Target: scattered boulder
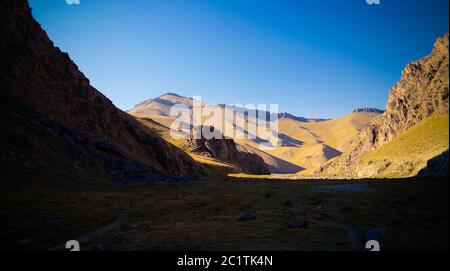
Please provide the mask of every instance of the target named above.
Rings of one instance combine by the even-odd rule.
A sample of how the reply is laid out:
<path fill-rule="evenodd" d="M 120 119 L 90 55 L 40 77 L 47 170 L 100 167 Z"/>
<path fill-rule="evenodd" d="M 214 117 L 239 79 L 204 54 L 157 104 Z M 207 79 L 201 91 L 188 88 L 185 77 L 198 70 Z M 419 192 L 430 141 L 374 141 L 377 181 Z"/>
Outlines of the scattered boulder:
<path fill-rule="evenodd" d="M 151 228 L 150 224 L 146 223 L 142 223 L 142 225 L 141 225 L 145 232 L 148 232 L 152 230 L 152 226 Z"/>
<path fill-rule="evenodd" d="M 353 209 L 353 205 L 350 203 L 344 203 L 340 205 L 340 208 L 345 211 L 349 211 Z"/>
<path fill-rule="evenodd" d="M 126 232 L 130 230 L 130 228 L 127 224 L 124 224 L 120 225 L 120 231 L 122 232 Z"/>
<path fill-rule="evenodd" d="M 59 219 L 53 218 L 49 218 L 47 221 L 48 224 L 50 225 L 57 226 L 62 225 L 62 221 Z"/>
<path fill-rule="evenodd" d="M 33 242 L 29 239 L 22 239 L 24 240 L 20 240 L 17 242 L 21 245 L 29 245 Z"/>
<path fill-rule="evenodd" d="M 238 221 L 243 221 L 243 222 L 247 221 L 256 220 L 256 216 L 250 214 L 246 214 L 238 219 L 240 220 Z"/>
<path fill-rule="evenodd" d="M 307 225 L 308 224 L 307 221 L 299 220 L 301 221 L 297 221 L 289 225 L 288 224 L 288 228 L 293 229 L 298 229 L 305 228 Z"/>

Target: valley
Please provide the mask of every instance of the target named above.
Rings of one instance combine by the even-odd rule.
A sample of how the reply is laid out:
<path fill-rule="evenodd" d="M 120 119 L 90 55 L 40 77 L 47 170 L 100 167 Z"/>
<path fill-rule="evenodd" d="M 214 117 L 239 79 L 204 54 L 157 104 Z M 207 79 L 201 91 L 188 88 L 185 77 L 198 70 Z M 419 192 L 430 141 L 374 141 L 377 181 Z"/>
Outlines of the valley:
<path fill-rule="evenodd" d="M 0 6 L 0 162 L 2 166 L 0 177 L 0 251 L 62 251 L 67 240 L 78 240 L 85 251 L 364 251 L 366 241 L 376 239 L 384 250 L 448 250 L 449 198 L 448 192 L 449 108 L 448 56 L 449 44 L 448 33 L 429 41 L 430 54 L 406 65 L 398 82 L 386 94 L 386 109 L 357 108 L 333 119 L 307 118 L 287 112 L 258 111 L 253 117 L 243 107 L 201 102 L 201 108 L 235 116 L 233 121 L 226 119 L 218 126 L 235 128 L 232 132 L 212 126 L 208 117 L 201 118 L 199 125 L 189 125 L 189 132 L 182 131 L 183 138 L 173 138 L 170 129 L 175 118 L 170 116 L 170 110 L 179 103 L 192 110 L 194 99 L 169 92 L 144 101 L 125 112 L 94 87 L 66 52 L 57 47 L 34 17 L 27 0 L 2 0 Z M 194 137 L 194 131 L 203 129 L 220 134 L 220 138 Z M 259 124 L 261 118 L 269 129 L 267 138 L 259 131 L 250 129 L 251 124 Z M 276 134 L 272 127 L 272 116 L 277 116 Z M 317 108 L 325 106 L 317 99 Z M 121 91 L 133 93 L 130 87 Z"/>
<path fill-rule="evenodd" d="M 2 217 L 9 217 L 2 224 L 2 249 L 25 250 L 63 250 L 66 240 L 80 240 L 82 250 L 93 251 L 122 251 L 126 250 L 155 251 L 226 251 L 230 250 L 257 251 L 271 250 L 284 251 L 331 251 L 340 250 L 363 251 L 367 233 L 371 230 L 382 229 L 380 242 L 382 250 L 444 250 L 448 249 L 448 210 L 448 182 L 444 179 L 427 178 L 403 180 L 388 180 L 332 181 L 328 180 L 296 181 L 237 178 L 210 176 L 204 179 L 182 184 L 159 183 L 149 186 L 116 186 L 109 183 L 95 184 L 66 181 L 57 186 L 34 181 L 24 185 L 18 190 L 12 185 L 3 185 L 1 195 Z M 289 226 L 300 221 L 307 221 L 307 226 L 296 229 Z M 251 214 L 255 218 L 247 221 L 240 218 Z"/>

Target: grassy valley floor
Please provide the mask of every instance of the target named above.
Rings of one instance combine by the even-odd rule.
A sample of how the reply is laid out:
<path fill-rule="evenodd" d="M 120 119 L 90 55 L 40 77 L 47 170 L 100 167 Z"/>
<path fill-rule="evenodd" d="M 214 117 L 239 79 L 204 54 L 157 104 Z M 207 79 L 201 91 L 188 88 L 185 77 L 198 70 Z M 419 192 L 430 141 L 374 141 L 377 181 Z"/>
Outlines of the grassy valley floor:
<path fill-rule="evenodd" d="M 186 184 L 172 184 L 164 183 L 141 186 L 118 186 L 107 183 L 80 182 L 62 182 L 58 184 L 45 182 L 24 182 L 20 188 L 2 180 L 1 199 L 1 250 L 61 250 L 67 240 L 79 239 L 83 250 L 293 250 L 363 250 L 367 232 L 372 229 L 384 228 L 380 247 L 385 250 L 435 250 L 448 249 L 448 181 L 439 179 L 368 180 L 358 181 L 303 181 L 248 179 L 218 175 Z M 305 220 L 307 225 L 298 229 L 292 229 L 287 226 Z M 248 221 L 239 220 L 247 214 Z"/>

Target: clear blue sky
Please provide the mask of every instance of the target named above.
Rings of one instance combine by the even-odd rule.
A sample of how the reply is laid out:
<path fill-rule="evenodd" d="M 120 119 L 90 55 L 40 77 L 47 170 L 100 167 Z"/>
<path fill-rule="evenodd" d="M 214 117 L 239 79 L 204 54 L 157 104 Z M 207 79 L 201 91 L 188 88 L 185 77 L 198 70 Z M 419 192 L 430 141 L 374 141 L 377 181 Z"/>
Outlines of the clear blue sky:
<path fill-rule="evenodd" d="M 170 91 L 186 96 L 202 96 L 205 101 L 213 103 L 279 103 L 279 111 L 286 111 L 300 116 L 329 118 L 344 115 L 356 108 L 370 106 L 384 109 L 388 91 L 399 78 L 402 70 L 407 63 L 429 53 L 436 38 L 448 31 L 448 0 L 381 0 L 381 5 L 367 5 L 365 0 L 299 0 L 295 1 L 271 0 L 209 0 L 81 0 L 80 5 L 67 5 L 64 0 L 30 0 L 34 15 L 58 47 L 66 51 L 90 80 L 92 84 L 122 109 L 129 109 L 137 103 Z"/>

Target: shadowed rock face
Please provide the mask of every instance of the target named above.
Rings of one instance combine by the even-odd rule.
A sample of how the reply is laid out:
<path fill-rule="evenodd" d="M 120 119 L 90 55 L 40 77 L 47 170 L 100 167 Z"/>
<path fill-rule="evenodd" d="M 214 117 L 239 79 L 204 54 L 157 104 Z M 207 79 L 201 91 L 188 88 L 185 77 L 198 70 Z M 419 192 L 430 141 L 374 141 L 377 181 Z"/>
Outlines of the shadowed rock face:
<path fill-rule="evenodd" d="M 130 160 L 138 161 L 156 172 L 163 172 L 177 176 L 192 176 L 202 173 L 202 168 L 191 158 L 180 150 L 169 144 L 133 118 L 115 107 L 111 101 L 90 85 L 89 80 L 80 72 L 67 53 L 62 52 L 54 46 L 40 26 L 32 17 L 31 11 L 26 0 L 1 0 L 0 6 L 0 90 L 3 95 L 11 97 L 20 104 L 37 112 L 47 117 L 52 121 L 74 132 L 84 133 L 91 141 L 97 142 L 101 141 L 108 142 Z"/>
<path fill-rule="evenodd" d="M 243 150 L 238 150 L 236 143 L 233 139 L 208 139 L 202 138 L 198 139 L 194 139 L 192 133 L 191 133 L 190 137 L 186 139 L 185 148 L 195 153 L 198 153 L 204 156 L 210 157 L 233 164 L 240 168 L 244 172 L 252 174 L 270 174 L 269 170 L 263 159 L 259 156 L 253 153 L 247 152 Z M 215 133 L 214 128 L 210 127 L 210 131 Z M 204 127 L 202 126 L 196 129 L 197 131 Z M 205 125 L 204 128 L 208 128 Z"/>
<path fill-rule="evenodd" d="M 449 151 L 447 151 L 442 154 L 432 159 L 427 163 L 427 167 L 421 170 L 418 175 L 421 176 L 438 176 L 436 177 L 448 176 L 449 168 Z"/>
<path fill-rule="evenodd" d="M 448 71 L 449 61 L 448 57 L 449 43 L 449 38 L 448 33 L 438 38 L 431 53 L 419 61 L 414 61 L 407 65 L 402 74 L 401 80 L 390 90 L 387 103 L 386 112 L 372 120 L 360 134 L 358 138 L 347 151 L 340 157 L 324 165 L 318 172 L 332 174 L 338 172 L 345 172 L 351 175 L 358 175 L 362 177 L 360 160 L 361 156 L 383 145 L 434 113 L 438 114 L 442 116 L 448 115 L 449 105 L 448 101 L 449 97 L 449 83 L 448 79 L 449 75 Z"/>

